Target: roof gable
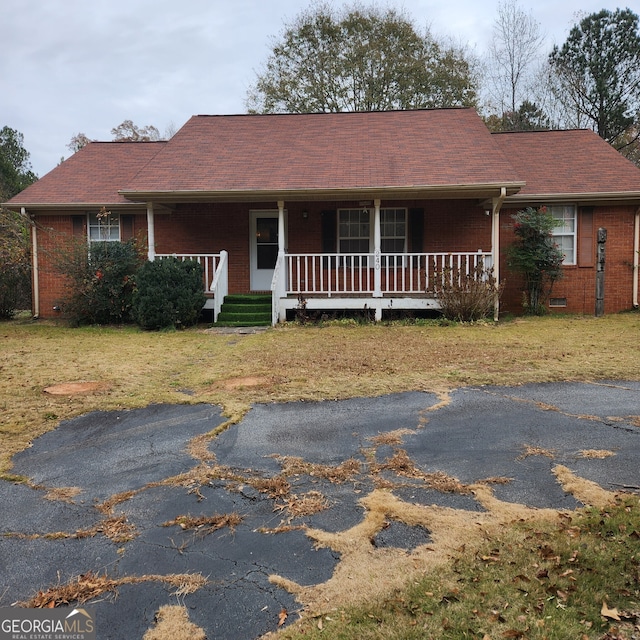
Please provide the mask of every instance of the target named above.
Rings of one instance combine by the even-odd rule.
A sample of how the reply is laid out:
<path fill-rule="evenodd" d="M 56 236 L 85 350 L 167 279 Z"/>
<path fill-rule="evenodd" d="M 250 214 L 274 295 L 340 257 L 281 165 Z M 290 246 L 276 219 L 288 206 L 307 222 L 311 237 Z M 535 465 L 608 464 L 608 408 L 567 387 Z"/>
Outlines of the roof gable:
<path fill-rule="evenodd" d="M 91 142 L 9 201 L 10 206 L 30 205 L 67 204 L 72 206 L 125 204 L 131 202 L 118 193 L 144 165 L 157 155 L 166 142 Z"/>
<path fill-rule="evenodd" d="M 517 200 L 529 196 L 583 196 L 636 194 L 640 198 L 640 169 L 628 160 L 594 132 L 589 130 L 543 131 L 504 133 L 493 134 L 494 139 L 518 172 L 526 178 L 526 184 L 517 196 Z"/>
<path fill-rule="evenodd" d="M 175 135 L 154 161 L 136 175 L 125 190 L 126 194 L 162 192 L 254 192 L 346 190 L 457 186 L 517 183 L 520 179 L 491 136 L 474 109 L 440 109 L 411 111 L 217 116 L 194 116 Z"/>

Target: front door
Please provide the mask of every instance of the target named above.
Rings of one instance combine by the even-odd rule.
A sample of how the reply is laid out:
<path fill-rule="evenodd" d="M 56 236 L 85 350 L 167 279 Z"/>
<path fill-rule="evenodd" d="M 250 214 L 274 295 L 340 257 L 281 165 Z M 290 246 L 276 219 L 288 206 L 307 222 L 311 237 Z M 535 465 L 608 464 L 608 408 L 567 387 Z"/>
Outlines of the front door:
<path fill-rule="evenodd" d="M 278 238 L 279 230 L 279 218 L 277 210 L 273 211 L 252 211 L 250 218 L 251 227 L 250 234 L 251 241 L 250 252 L 250 286 L 252 291 L 269 291 L 270 289 L 279 248 Z"/>

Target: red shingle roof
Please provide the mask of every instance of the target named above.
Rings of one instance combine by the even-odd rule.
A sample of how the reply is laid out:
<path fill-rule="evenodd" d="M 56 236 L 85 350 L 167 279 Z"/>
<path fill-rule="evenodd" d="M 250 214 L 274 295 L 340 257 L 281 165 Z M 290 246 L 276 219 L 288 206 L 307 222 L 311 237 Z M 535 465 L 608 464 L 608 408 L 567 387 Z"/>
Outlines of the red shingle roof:
<path fill-rule="evenodd" d="M 47 174 L 9 201 L 12 206 L 27 205 L 62 204 L 77 205 L 84 204 L 103 205 L 120 204 L 130 202 L 117 192 L 130 182 L 133 176 L 143 167 L 165 146 L 167 142 L 137 142 L 133 143 L 121 142 L 92 142 L 66 160 Z"/>
<path fill-rule="evenodd" d="M 126 192 L 189 191 L 281 191 L 465 185 L 519 182 L 519 177 L 497 146 L 476 112 L 471 109 L 430 110 L 363 113 L 195 116 L 171 139 L 162 152 L 127 185 Z"/>
<path fill-rule="evenodd" d="M 217 197 L 227 193 L 239 198 L 284 192 L 287 196 L 339 192 L 376 190 L 428 196 L 429 189 L 455 197 L 465 187 L 478 186 L 477 197 L 488 197 L 488 188 L 506 186 L 511 194 L 527 183 L 515 199 L 547 195 L 598 194 L 640 195 L 640 171 L 593 132 L 583 130 L 490 134 L 479 116 L 472 108 L 364 113 L 195 116 L 168 142 L 140 143 L 91 143 L 10 201 L 10 206 L 50 207 L 92 205 L 116 205 L 157 198 Z M 475 197 L 471 188 L 466 197 Z"/>
<path fill-rule="evenodd" d="M 520 175 L 525 176 L 526 184 L 517 197 L 529 195 L 549 195 L 608 194 L 636 192 L 640 197 L 640 170 L 595 133 L 587 130 L 494 133 L 494 138 Z"/>

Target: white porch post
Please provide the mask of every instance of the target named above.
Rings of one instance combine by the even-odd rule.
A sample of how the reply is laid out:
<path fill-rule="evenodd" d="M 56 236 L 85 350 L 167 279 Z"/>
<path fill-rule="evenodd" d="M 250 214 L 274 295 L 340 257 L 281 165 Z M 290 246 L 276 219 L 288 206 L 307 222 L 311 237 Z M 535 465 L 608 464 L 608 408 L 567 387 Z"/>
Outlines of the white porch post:
<path fill-rule="evenodd" d="M 374 284 L 374 288 L 373 297 L 382 297 L 381 282 L 381 216 L 380 212 L 381 200 L 379 199 L 374 200 Z M 376 316 L 376 320 L 382 319 L 377 317 Z"/>
<path fill-rule="evenodd" d="M 499 198 L 494 198 L 492 204 L 492 258 L 495 282 L 497 287 L 499 287 L 500 281 L 500 264 L 499 260 L 500 256 L 500 210 L 506 196 L 506 188 L 502 186 Z M 499 297 L 496 292 L 494 303 L 494 321 L 498 321 L 499 317 Z"/>
<path fill-rule="evenodd" d="M 285 253 L 285 226 L 284 205 L 284 201 L 277 201 L 278 209 L 278 251 L 279 255 Z"/>
<path fill-rule="evenodd" d="M 147 206 L 147 230 L 148 252 L 148 260 L 152 262 L 155 258 L 156 253 L 155 250 L 155 238 L 154 215 L 153 203 L 148 201 Z"/>

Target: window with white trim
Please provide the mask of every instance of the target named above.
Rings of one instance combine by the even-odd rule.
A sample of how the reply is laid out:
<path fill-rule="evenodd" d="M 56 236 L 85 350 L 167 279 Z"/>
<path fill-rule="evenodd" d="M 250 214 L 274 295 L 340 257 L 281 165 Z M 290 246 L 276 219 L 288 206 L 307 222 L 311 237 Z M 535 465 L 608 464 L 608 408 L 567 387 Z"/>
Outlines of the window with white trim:
<path fill-rule="evenodd" d="M 102 210 L 99 212 L 90 212 L 88 215 L 88 236 L 90 242 L 109 242 L 120 241 L 120 224 L 119 217 L 108 211 Z"/>
<path fill-rule="evenodd" d="M 552 205 L 547 207 L 547 210 L 556 221 L 558 226 L 555 227 L 552 233 L 554 241 L 562 252 L 564 256 L 563 264 L 568 265 L 576 265 L 576 248 L 577 224 L 576 205 Z"/>
<path fill-rule="evenodd" d="M 362 209 L 338 209 L 338 252 L 342 254 L 351 253 L 373 253 L 373 226 L 372 222 L 373 210 L 368 208 Z M 407 212 L 406 208 L 381 208 L 380 213 L 381 237 L 381 253 L 404 253 L 406 249 Z"/>

